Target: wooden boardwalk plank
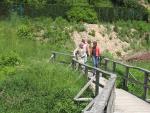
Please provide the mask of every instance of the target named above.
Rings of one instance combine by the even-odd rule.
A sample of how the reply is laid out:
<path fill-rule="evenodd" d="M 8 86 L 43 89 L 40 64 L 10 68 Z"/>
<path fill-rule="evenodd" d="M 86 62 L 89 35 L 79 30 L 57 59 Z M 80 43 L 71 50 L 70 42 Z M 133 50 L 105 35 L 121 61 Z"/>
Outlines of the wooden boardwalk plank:
<path fill-rule="evenodd" d="M 115 112 L 113 113 L 150 113 L 150 104 L 144 101 L 139 98 L 138 98 L 135 96 L 129 93 L 124 90 L 120 89 L 116 89 L 116 93 L 115 108 Z"/>

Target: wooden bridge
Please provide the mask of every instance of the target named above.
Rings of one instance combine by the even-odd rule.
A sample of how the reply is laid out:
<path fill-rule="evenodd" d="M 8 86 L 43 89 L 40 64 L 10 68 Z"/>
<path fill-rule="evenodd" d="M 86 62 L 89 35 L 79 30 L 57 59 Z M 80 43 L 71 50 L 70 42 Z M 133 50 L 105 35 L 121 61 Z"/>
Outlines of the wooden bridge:
<path fill-rule="evenodd" d="M 56 60 L 56 56 L 61 55 L 63 55 L 71 57 L 72 61 L 69 65 L 74 69 L 80 71 L 85 75 L 86 75 L 88 81 L 87 83 L 80 91 L 75 97 L 74 100 L 79 102 L 82 101 L 89 101 L 89 104 L 81 111 L 84 113 L 150 113 L 150 103 L 148 103 L 149 99 L 148 98 L 148 91 L 150 88 L 150 82 L 149 84 L 150 78 L 150 71 L 142 68 L 132 66 L 119 62 L 111 60 L 107 58 L 101 58 L 100 63 L 101 66 L 103 66 L 104 70 L 100 69 L 102 68 L 95 68 L 91 66 L 84 64 L 80 63 L 69 54 L 57 52 L 52 52 L 52 54 L 51 58 L 53 61 Z M 119 65 L 123 66 L 125 70 L 125 74 L 121 76 L 123 81 L 123 89 L 116 89 L 115 84 L 117 77 L 116 73 L 117 65 Z M 129 82 L 140 85 L 143 90 L 142 93 L 144 94 L 140 97 L 138 97 L 126 91 L 124 91 L 128 89 L 128 84 Z M 134 69 L 144 73 L 144 77 L 143 82 L 139 81 L 131 74 L 130 69 Z M 86 98 L 80 97 L 83 93 L 89 86 L 94 92 L 95 97 L 93 98 Z M 96 73 L 94 74 L 91 72 L 95 71 Z M 111 63 L 112 65 L 108 64 Z M 102 62 L 103 59 L 103 64 Z"/>

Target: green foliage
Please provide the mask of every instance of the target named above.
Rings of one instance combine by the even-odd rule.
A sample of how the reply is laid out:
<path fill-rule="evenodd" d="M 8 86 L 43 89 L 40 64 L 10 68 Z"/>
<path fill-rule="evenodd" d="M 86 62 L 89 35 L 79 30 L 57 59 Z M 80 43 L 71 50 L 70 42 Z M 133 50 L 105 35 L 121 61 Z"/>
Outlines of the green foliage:
<path fill-rule="evenodd" d="M 90 35 L 94 37 L 95 37 L 95 30 L 92 30 L 92 31 L 88 33 Z"/>
<path fill-rule="evenodd" d="M 137 0 L 123 0 L 123 3 L 125 7 L 134 8 L 139 8 L 143 6 L 139 6 L 139 4 Z"/>
<path fill-rule="evenodd" d="M 21 38 L 29 39 L 33 39 L 33 36 L 32 31 L 30 27 L 26 25 L 23 25 L 19 26 L 19 27 L 17 31 L 17 35 Z"/>
<path fill-rule="evenodd" d="M 73 7 L 67 12 L 67 16 L 70 21 L 84 22 L 91 23 L 96 23 L 97 21 L 97 17 L 96 13 L 92 8 L 88 7 L 83 7 L 75 6 Z"/>
<path fill-rule="evenodd" d="M 47 31 L 45 37 L 49 39 L 49 42 L 55 44 L 53 43 L 60 42 L 65 42 L 70 39 L 69 36 L 70 38 L 69 33 L 69 25 L 68 27 L 69 24 L 66 20 L 60 17 L 58 17 L 58 19 L 57 17 L 53 23 L 52 23 L 50 27 L 48 27 L 46 31 Z"/>
<path fill-rule="evenodd" d="M 149 50 L 150 46 L 149 48 L 149 35 L 146 35 L 144 34 L 149 33 L 150 25 L 150 24 L 147 23 L 142 21 L 117 21 L 115 24 L 116 27 L 120 29 L 117 30 L 118 36 L 122 41 L 127 41 L 125 42 L 130 43 L 131 48 L 135 50 L 135 51 L 139 51 L 141 49 L 145 49 Z"/>
<path fill-rule="evenodd" d="M 78 31 L 78 32 L 82 32 L 87 30 L 86 29 L 83 23 L 78 23 L 80 24 L 75 24 L 74 27 L 74 29 Z"/>
<path fill-rule="evenodd" d="M 75 113 L 80 113 L 81 107 L 83 106 L 79 106 L 72 101 L 73 97 L 75 94 L 78 89 L 79 91 L 79 83 L 81 86 L 80 79 L 75 82 L 73 81 L 77 79 L 74 75 L 72 71 L 67 69 L 60 65 L 53 65 L 53 66 L 49 64 L 36 63 L 35 65 L 31 64 L 32 68 L 28 68 L 21 72 L 18 72 L 13 75 L 9 76 L 7 76 L 7 79 L 1 82 L 0 87 L 0 91 L 4 91 L 5 90 L 0 97 L 1 103 L 0 101 L 0 105 L 1 107 L 0 112 L 4 111 L 6 113 L 14 112 L 18 112 L 20 111 L 23 113 L 38 113 L 36 112 L 43 113 L 47 112 L 58 113 L 62 113 L 62 112 L 66 113 L 70 113 L 73 111 L 77 112 Z M 7 101 L 7 100 L 11 100 L 12 101 Z M 59 68 L 56 67 L 59 66 Z M 7 110 L 4 109 L 7 108 Z M 69 75 L 71 74 L 72 76 Z M 64 83 L 65 80 L 65 85 Z"/>
<path fill-rule="evenodd" d="M 106 57 L 107 58 L 113 59 L 113 57 L 112 53 L 111 53 L 107 50 L 105 51 L 103 51 L 102 56 Z"/>
<path fill-rule="evenodd" d="M 0 21 L 1 28 L 0 29 L 0 50 L 1 54 L 0 61 L 0 93 L 1 91 L 0 100 L 0 112 L 5 113 L 49 113 L 47 112 L 56 113 L 71 113 L 75 111 L 76 113 L 80 113 L 85 106 L 85 104 L 80 104 L 74 103 L 73 98 L 85 83 L 85 79 L 81 77 L 79 80 L 79 73 L 73 71 L 65 65 L 53 64 L 49 64 L 48 62 L 50 55 L 50 50 L 70 50 L 73 48 L 73 44 L 70 40 L 68 35 L 69 33 L 68 29 L 70 25 L 67 21 L 61 18 L 57 18 L 54 22 L 51 18 L 36 18 L 32 19 L 24 18 L 25 19 L 20 18 L 9 20 Z M 48 38 L 55 42 L 55 37 L 52 36 L 57 36 L 56 38 L 62 39 L 54 43 L 48 42 L 46 43 L 38 41 L 32 40 L 26 40 L 19 37 L 18 32 L 18 28 L 22 28 L 22 26 L 25 26 L 25 29 L 31 28 L 32 29 L 28 31 L 33 33 L 35 38 L 40 31 L 43 30 L 45 31 L 44 34 L 50 30 L 51 30 L 56 34 L 49 34 Z M 27 36 L 20 32 L 21 36 Z"/>
<path fill-rule="evenodd" d="M 112 3 L 111 0 L 91 0 L 91 4 L 98 6 L 105 7 L 112 7 Z"/>
<path fill-rule="evenodd" d="M 5 0 L 4 2 L 12 4 L 17 4 L 26 3 L 31 4 L 32 8 L 34 5 L 34 7 L 39 8 L 43 7 L 45 4 L 46 6 L 47 0 Z"/>
<path fill-rule="evenodd" d="M 0 66 L 15 66 L 20 64 L 21 63 L 21 59 L 18 54 L 14 52 L 11 52 L 4 55 L 1 55 L 0 60 Z"/>
<path fill-rule="evenodd" d="M 113 30 L 118 33 L 119 31 L 119 30 L 118 26 L 114 26 Z"/>
<path fill-rule="evenodd" d="M 138 0 L 112 0 L 113 2 L 114 3 L 120 6 L 123 6 L 129 8 L 145 8 L 143 6 L 139 4 Z"/>

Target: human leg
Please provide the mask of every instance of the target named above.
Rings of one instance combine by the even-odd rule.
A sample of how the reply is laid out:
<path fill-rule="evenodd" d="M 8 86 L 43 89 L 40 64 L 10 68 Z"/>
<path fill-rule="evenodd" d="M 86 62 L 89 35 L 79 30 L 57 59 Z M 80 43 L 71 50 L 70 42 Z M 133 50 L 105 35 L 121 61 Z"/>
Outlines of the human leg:
<path fill-rule="evenodd" d="M 96 67 L 96 61 L 95 56 L 92 56 L 93 64 L 94 67 Z"/>
<path fill-rule="evenodd" d="M 98 67 L 99 67 L 99 57 L 96 56 L 95 59 L 95 66 Z"/>

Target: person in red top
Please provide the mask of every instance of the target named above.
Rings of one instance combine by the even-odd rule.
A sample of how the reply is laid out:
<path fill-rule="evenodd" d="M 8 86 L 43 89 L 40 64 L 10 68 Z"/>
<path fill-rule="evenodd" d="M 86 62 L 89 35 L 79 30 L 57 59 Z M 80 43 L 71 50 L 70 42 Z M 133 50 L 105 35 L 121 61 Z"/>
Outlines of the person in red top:
<path fill-rule="evenodd" d="M 94 67 L 98 67 L 100 54 L 100 49 L 97 45 L 97 42 L 95 40 L 93 43 L 92 52 L 92 56 Z"/>

